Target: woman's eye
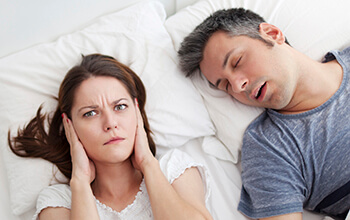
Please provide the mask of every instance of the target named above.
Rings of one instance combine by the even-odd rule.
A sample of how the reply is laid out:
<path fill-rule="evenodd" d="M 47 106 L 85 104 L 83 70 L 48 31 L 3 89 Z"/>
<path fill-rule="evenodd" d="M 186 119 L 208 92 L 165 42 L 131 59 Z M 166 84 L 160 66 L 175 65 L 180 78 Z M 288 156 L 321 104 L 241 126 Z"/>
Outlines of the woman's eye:
<path fill-rule="evenodd" d="M 115 110 L 120 111 L 118 110 L 123 110 L 127 108 L 127 105 L 125 104 L 120 104 L 115 106 Z"/>
<path fill-rule="evenodd" d="M 90 111 L 86 113 L 82 116 L 86 117 L 90 117 L 96 115 L 96 112 L 94 111 Z"/>

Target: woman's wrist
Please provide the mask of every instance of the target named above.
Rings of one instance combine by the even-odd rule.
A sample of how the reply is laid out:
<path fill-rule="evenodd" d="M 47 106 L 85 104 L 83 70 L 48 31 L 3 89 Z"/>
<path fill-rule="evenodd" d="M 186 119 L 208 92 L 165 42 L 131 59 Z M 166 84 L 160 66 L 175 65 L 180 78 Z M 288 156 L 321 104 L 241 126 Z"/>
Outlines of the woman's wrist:
<path fill-rule="evenodd" d="M 70 181 L 70 186 L 72 191 L 75 190 L 86 190 L 88 188 L 92 189 L 91 188 L 89 181 L 84 180 L 77 178 L 72 177 L 72 179 Z"/>
<path fill-rule="evenodd" d="M 145 175 L 147 171 L 151 171 L 155 169 L 155 168 L 159 168 L 159 164 L 158 160 L 154 157 L 152 157 L 147 160 L 143 161 L 142 165 L 141 166 L 141 172 Z"/>

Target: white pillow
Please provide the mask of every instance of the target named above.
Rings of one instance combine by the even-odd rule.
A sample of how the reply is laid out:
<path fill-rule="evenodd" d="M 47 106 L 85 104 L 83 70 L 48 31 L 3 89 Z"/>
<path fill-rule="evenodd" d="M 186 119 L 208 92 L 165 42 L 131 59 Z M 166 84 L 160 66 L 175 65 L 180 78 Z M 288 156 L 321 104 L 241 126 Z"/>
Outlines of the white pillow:
<path fill-rule="evenodd" d="M 5 163 L 9 182 L 11 205 L 14 214 L 20 215 L 35 207 L 37 195 L 43 187 L 55 182 L 52 175 L 54 167 L 49 163 L 40 159 L 24 159 L 13 155 L 7 144 L 7 132 L 10 127 L 14 136 L 19 125 L 22 126 L 34 116 L 40 104 L 44 103 L 44 111 L 53 111 L 57 103 L 51 96 L 57 96 L 60 83 L 68 70 L 81 61 L 81 54 L 100 53 L 110 55 L 131 67 L 142 79 L 146 87 L 148 98 L 146 108 L 156 144 L 167 147 L 176 147 L 182 145 L 190 139 L 214 134 L 214 129 L 202 99 L 191 82 L 184 77 L 178 69 L 176 61 L 176 52 L 173 47 L 171 40 L 164 26 L 166 15 L 163 5 L 157 1 L 153 2 L 148 2 L 139 3 L 123 10 L 100 18 L 90 26 L 74 33 L 63 36 L 53 43 L 42 44 L 0 59 L 0 98 L 1 102 L 0 113 L 1 148 Z"/>
<path fill-rule="evenodd" d="M 178 50 L 183 39 L 199 24 L 211 14 L 220 9 L 238 7 L 243 7 L 256 12 L 262 16 L 268 22 L 275 25 L 281 29 L 287 37 L 292 46 L 316 60 L 320 60 L 329 50 L 336 49 L 343 49 L 350 44 L 350 25 L 348 25 L 349 19 L 344 19 L 349 12 L 350 5 L 350 1 L 342 0 L 330 3 L 328 0 L 310 0 L 306 1 L 302 0 L 290 1 L 270 0 L 266 1 L 248 0 L 204 0 L 198 2 L 191 6 L 186 7 L 167 19 L 165 25 L 172 39 L 175 48 Z M 211 118 L 216 128 L 216 135 L 224 144 L 232 154 L 234 163 L 238 162 L 243 133 L 247 126 L 262 110 L 257 108 L 245 106 L 232 99 L 225 93 L 210 88 L 206 80 L 200 77 L 193 77 L 192 81 L 204 99 Z M 219 158 L 228 150 L 221 148 L 211 151 L 214 156 Z"/>
<path fill-rule="evenodd" d="M 244 132 L 251 121 L 257 117 L 264 109 L 243 105 L 223 91 L 210 87 L 208 82 L 203 75 L 201 75 L 197 72 L 192 78 L 193 83 L 200 93 L 203 95 L 205 104 L 212 120 L 216 128 L 216 137 L 223 143 L 220 145 L 215 145 L 215 149 L 209 149 L 211 146 L 207 144 L 203 146 L 204 151 L 222 160 L 228 160 L 234 163 L 238 163 L 240 155 L 240 151 Z M 227 155 L 229 152 L 230 156 Z"/>

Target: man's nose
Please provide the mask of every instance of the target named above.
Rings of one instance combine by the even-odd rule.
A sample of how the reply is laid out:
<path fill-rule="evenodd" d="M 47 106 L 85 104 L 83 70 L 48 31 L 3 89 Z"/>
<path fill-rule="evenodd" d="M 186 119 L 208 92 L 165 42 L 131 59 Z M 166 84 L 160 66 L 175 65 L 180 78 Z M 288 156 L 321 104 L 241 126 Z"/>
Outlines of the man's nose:
<path fill-rule="evenodd" d="M 248 79 L 242 75 L 236 75 L 238 76 L 234 76 L 229 79 L 230 85 L 231 83 L 232 91 L 235 93 L 239 93 L 246 90 L 246 88 L 248 84 Z"/>

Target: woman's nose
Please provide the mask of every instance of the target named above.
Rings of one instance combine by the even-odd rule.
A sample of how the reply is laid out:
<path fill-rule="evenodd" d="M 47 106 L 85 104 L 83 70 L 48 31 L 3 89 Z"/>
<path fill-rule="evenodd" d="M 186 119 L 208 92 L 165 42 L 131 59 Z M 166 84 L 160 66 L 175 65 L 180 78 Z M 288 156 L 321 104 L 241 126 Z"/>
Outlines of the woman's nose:
<path fill-rule="evenodd" d="M 105 129 L 103 130 L 107 131 L 112 130 L 114 127 L 116 130 L 117 126 L 115 125 L 109 125 L 105 126 Z"/>
<path fill-rule="evenodd" d="M 118 124 L 116 118 L 111 114 L 105 114 L 104 117 L 104 130 L 107 131 L 108 131 L 118 128 Z"/>

